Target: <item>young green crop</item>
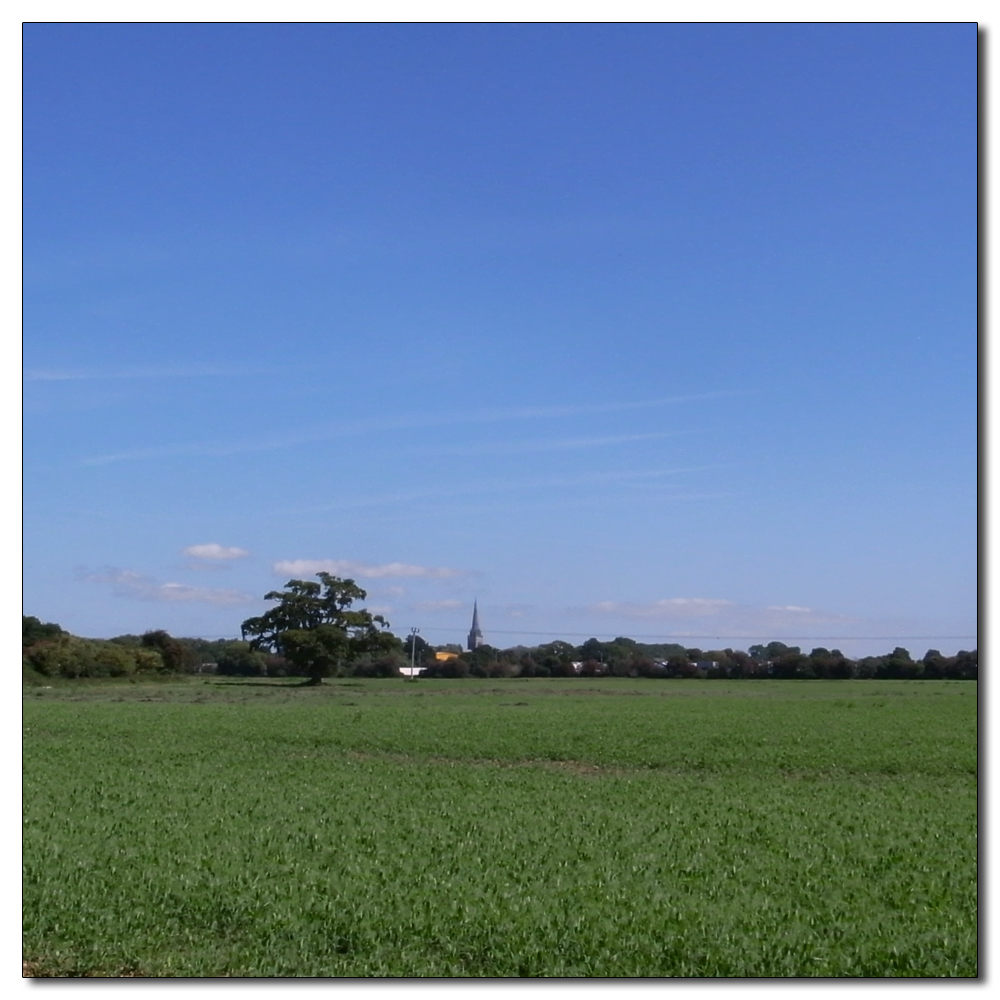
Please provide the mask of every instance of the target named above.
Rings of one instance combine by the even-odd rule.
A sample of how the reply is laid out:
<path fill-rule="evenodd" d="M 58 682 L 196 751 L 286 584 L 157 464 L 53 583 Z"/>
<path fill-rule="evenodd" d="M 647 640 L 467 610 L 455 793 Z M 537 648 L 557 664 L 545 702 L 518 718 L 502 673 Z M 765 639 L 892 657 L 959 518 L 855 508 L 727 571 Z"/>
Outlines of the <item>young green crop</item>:
<path fill-rule="evenodd" d="M 50 974 L 321 976 L 976 976 L 976 723 L 975 684 L 810 682 L 729 685 L 617 681 L 427 683 L 355 682 L 308 690 L 282 685 L 68 686 L 28 697 L 25 713 L 25 957 Z"/>

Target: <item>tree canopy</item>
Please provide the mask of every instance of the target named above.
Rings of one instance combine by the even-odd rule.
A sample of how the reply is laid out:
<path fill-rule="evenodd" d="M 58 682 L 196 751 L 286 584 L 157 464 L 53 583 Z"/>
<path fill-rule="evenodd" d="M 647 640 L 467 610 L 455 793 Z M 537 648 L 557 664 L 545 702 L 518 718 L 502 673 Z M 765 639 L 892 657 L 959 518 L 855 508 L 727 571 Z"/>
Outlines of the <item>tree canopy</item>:
<path fill-rule="evenodd" d="M 365 609 L 352 609 L 351 605 L 366 598 L 368 594 L 351 579 L 343 579 L 322 571 L 317 575 L 321 583 L 291 579 L 282 591 L 270 591 L 264 599 L 279 602 L 263 615 L 246 619 L 240 628 L 244 639 L 249 637 L 251 649 L 277 652 L 307 675 L 311 684 L 319 684 L 323 677 L 337 673 L 346 661 L 358 655 L 388 651 L 399 641 L 387 631 L 389 624 L 381 615 L 373 615 Z"/>
<path fill-rule="evenodd" d="M 34 616 L 22 616 L 22 647 L 28 647 L 40 642 L 56 639 L 65 634 L 64 630 L 56 623 L 44 623 Z"/>

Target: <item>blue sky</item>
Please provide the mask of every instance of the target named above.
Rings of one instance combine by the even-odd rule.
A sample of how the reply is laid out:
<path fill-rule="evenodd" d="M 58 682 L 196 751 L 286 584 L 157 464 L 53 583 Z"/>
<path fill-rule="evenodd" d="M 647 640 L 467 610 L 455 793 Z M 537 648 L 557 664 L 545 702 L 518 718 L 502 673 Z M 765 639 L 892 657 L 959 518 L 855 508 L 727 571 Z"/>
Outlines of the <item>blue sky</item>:
<path fill-rule="evenodd" d="M 31 24 L 25 28 L 25 612 L 93 637 L 162 627 L 178 635 L 233 636 L 269 590 L 323 568 L 357 579 L 400 634 L 416 625 L 431 642 L 461 641 L 477 597 L 486 641 L 502 646 L 562 637 L 669 636 L 705 648 L 778 638 L 853 652 L 972 648 L 976 623 L 976 30 L 973 24 L 439 25 Z"/>

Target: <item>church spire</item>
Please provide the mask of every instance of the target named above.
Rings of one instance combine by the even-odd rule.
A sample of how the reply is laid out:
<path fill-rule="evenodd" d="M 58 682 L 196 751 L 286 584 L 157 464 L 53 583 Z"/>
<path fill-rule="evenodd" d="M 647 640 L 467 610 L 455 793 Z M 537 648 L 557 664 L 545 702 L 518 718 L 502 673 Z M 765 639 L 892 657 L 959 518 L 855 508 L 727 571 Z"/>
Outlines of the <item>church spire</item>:
<path fill-rule="evenodd" d="M 474 601 L 474 607 L 471 627 L 467 644 L 470 652 L 483 645 L 484 641 L 478 618 L 478 610 L 477 601 Z"/>

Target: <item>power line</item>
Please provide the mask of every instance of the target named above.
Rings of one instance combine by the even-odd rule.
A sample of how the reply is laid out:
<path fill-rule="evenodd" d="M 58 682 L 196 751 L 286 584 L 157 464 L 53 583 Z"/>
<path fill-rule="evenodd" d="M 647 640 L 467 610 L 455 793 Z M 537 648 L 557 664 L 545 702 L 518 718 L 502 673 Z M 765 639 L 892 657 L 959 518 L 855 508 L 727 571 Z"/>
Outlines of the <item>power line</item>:
<path fill-rule="evenodd" d="M 898 639 L 910 641 L 919 640 L 962 639 L 978 639 L 976 634 L 954 635 L 928 635 L 838 636 L 776 635 L 772 633 L 765 635 L 728 635 L 689 633 L 634 634 L 628 638 L 640 639 L 644 638 L 655 639 L 690 638 L 731 639 L 764 641 L 778 639 L 825 640 L 825 641 L 840 640 L 888 641 Z M 501 635 L 518 635 L 547 636 L 556 634 L 577 637 L 594 637 L 594 632 L 571 632 L 512 630 L 489 629 L 489 633 Z M 434 631 L 443 632 L 464 633 L 464 629 L 441 627 L 433 627 Z"/>
<path fill-rule="evenodd" d="M 789 639 L 835 641 L 890 641 L 894 640 L 915 641 L 954 639 L 978 639 L 976 634 L 952 635 L 928 635 L 836 636 L 776 635 L 772 633 L 765 635 L 725 635 L 689 633 L 657 634 L 639 634 L 626 637 L 634 639 L 699 639 L 772 641 Z M 557 635 L 589 638 L 596 637 L 593 632 L 580 632 L 509 630 L 490 629 L 491 634 L 504 635 L 547 636 Z M 465 629 L 431 626 L 432 631 L 465 635 Z M 204 641 L 236 638 L 228 635 L 197 636 Z"/>

